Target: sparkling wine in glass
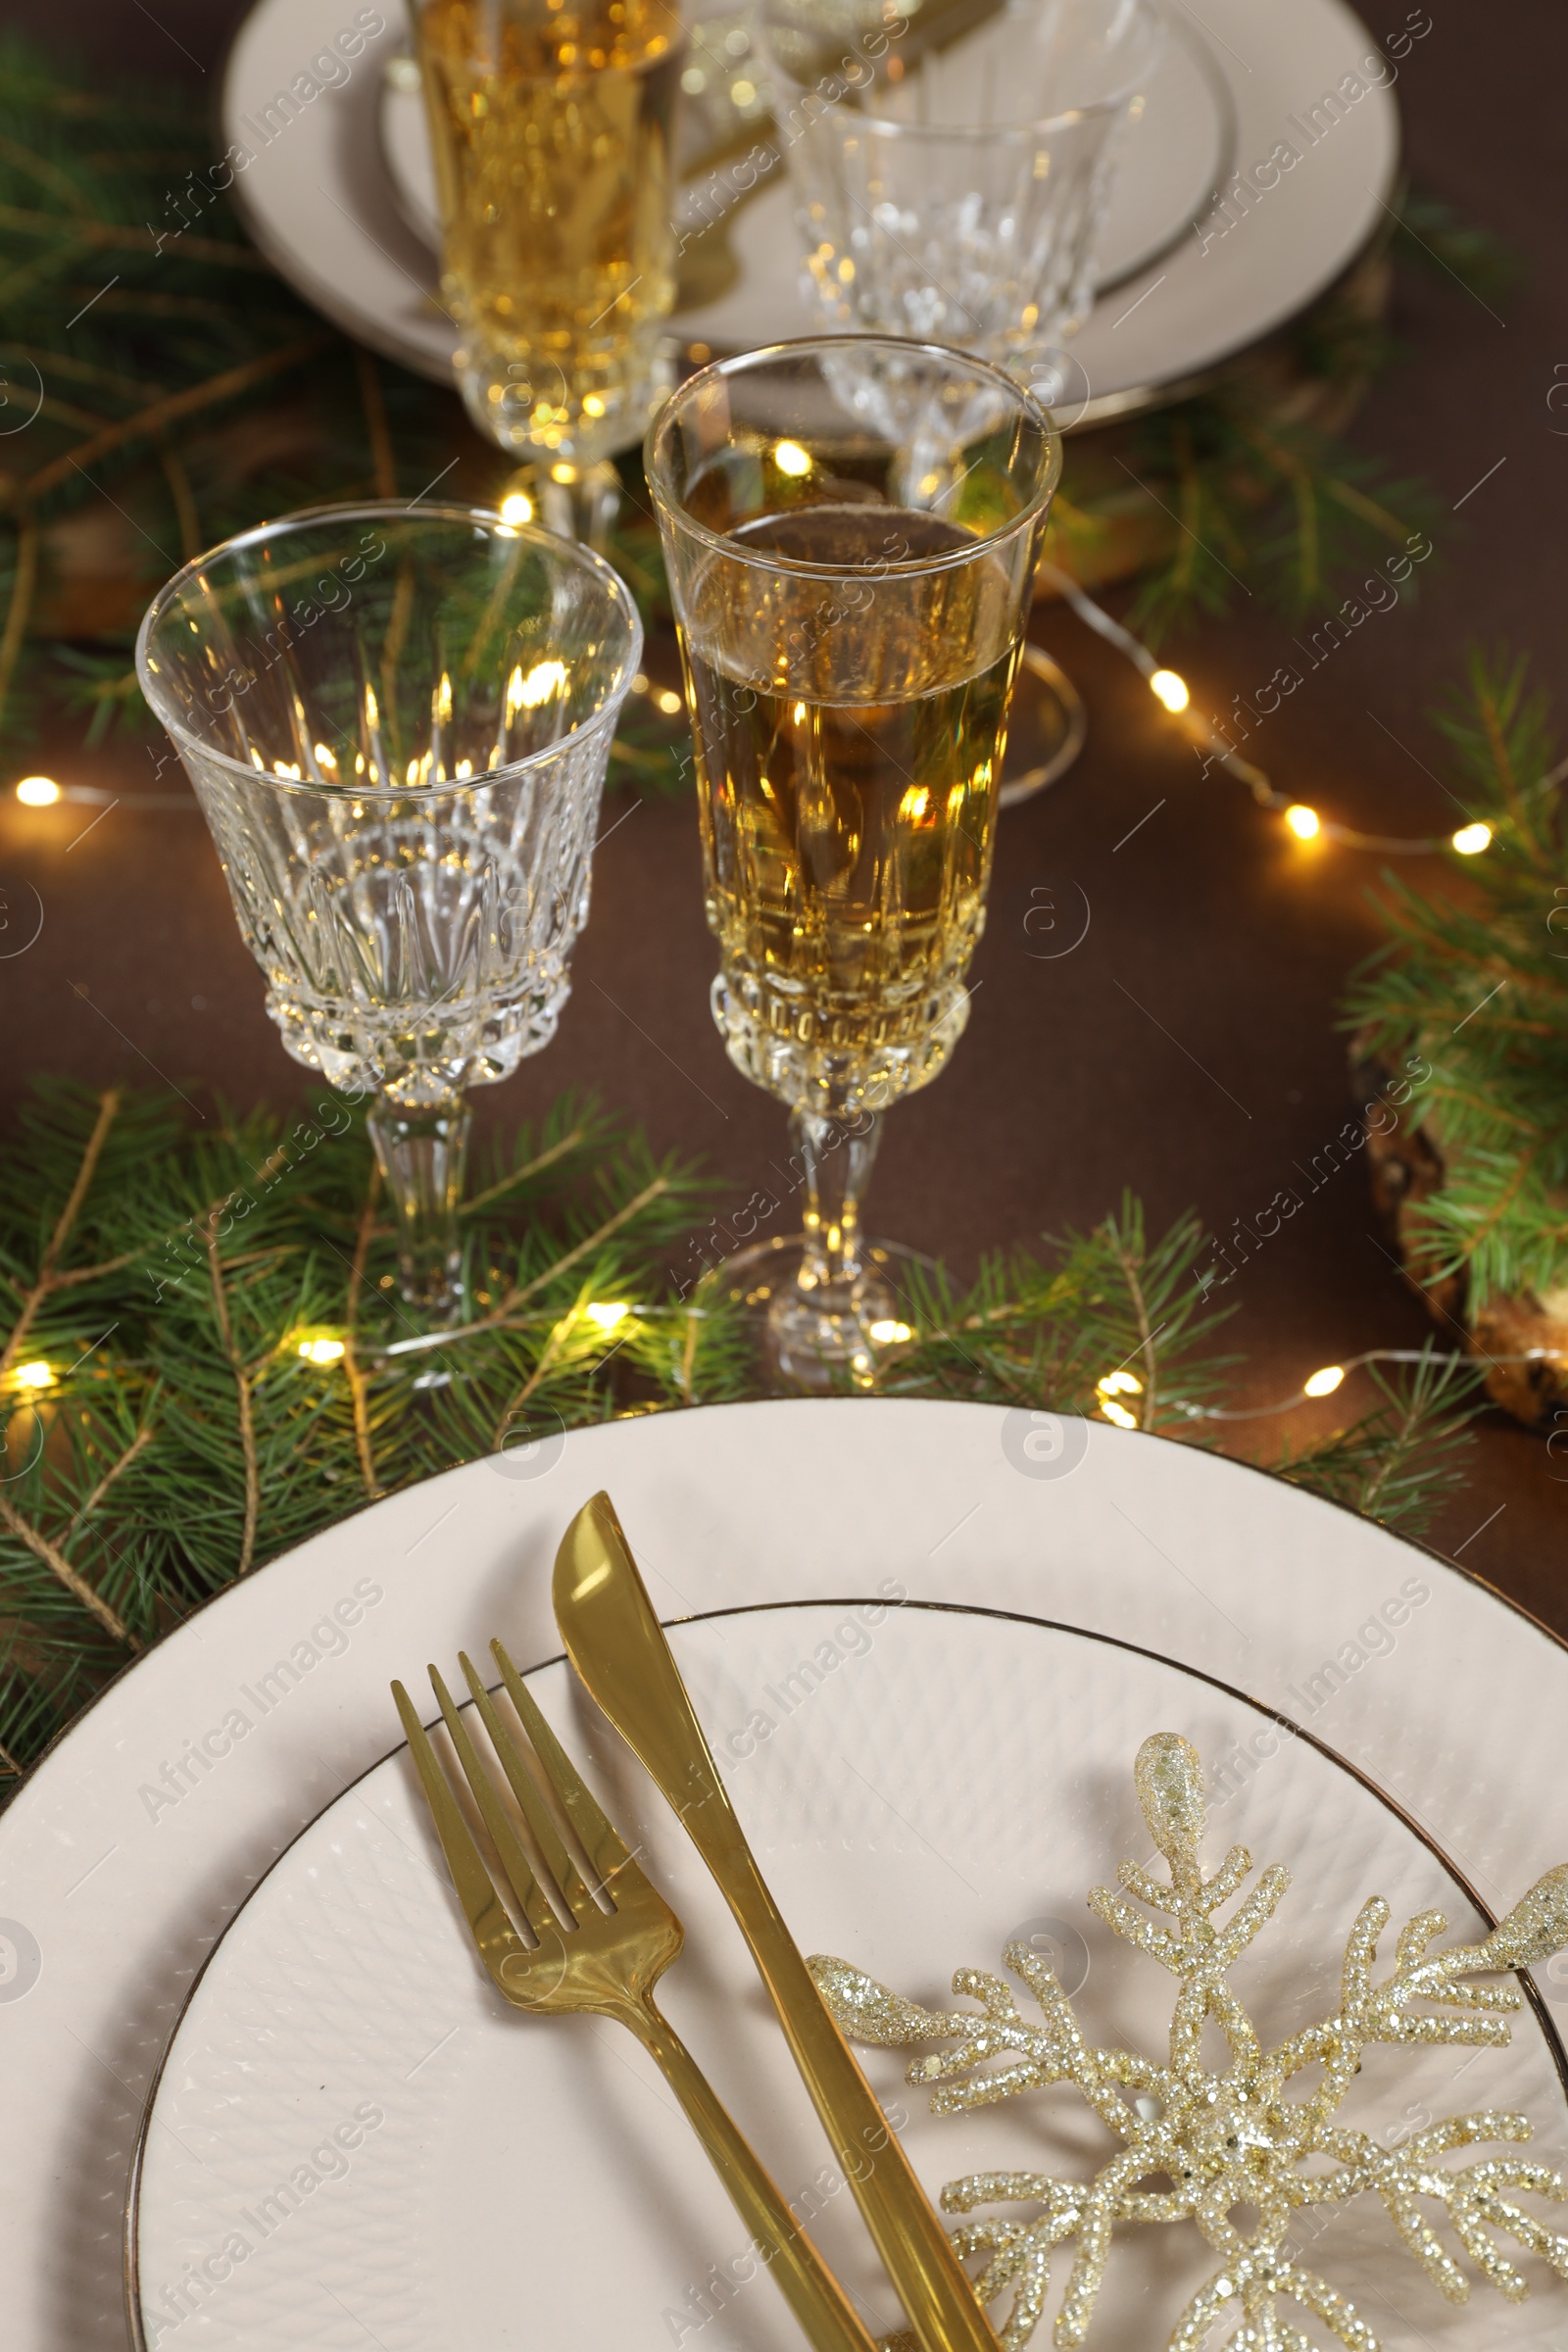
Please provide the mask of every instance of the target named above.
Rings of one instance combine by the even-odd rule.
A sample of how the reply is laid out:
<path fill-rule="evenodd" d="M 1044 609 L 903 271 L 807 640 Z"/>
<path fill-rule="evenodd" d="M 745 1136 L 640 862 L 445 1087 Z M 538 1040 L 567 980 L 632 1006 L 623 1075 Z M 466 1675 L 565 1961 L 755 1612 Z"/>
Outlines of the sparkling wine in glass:
<path fill-rule="evenodd" d="M 609 453 L 636 444 L 666 382 L 659 343 L 675 296 L 673 128 L 685 49 L 677 5 L 652 0 L 425 0 L 416 18 L 444 233 L 443 291 L 463 335 L 455 366 L 466 407 L 483 433 L 523 461 L 537 513 L 586 538 L 602 528 L 614 481 Z"/>
<path fill-rule="evenodd" d="M 610 744 L 642 649 L 641 623 L 625 586 L 599 557 L 551 533 L 466 509 L 378 505 L 306 511 L 241 534 L 189 564 L 158 594 L 143 622 L 136 655 L 143 692 L 179 751 L 216 842 L 241 932 L 267 981 L 267 1004 L 290 1055 L 356 1099 L 372 1098 L 368 1123 L 399 1224 L 402 1296 L 435 1326 L 451 1325 L 463 1311 L 458 1217 L 470 1117 L 467 1089 L 505 1078 L 553 1038 L 568 990 L 568 956 L 587 915 L 592 848 Z"/>
<path fill-rule="evenodd" d="M 708 368 L 673 395 L 651 430 L 647 452 L 679 628 L 697 759 L 708 918 L 720 946 L 712 1007 L 732 1061 L 789 1105 L 805 1202 L 804 1235 L 791 1259 L 769 1245 L 768 1323 L 778 1370 L 800 1386 L 824 1387 L 843 1371 L 868 1382 L 897 1312 L 886 1246 L 864 1242 L 859 1214 L 884 1110 L 943 1068 L 968 1019 L 967 968 L 984 922 L 1009 696 L 1018 663 L 1038 544 L 1059 468 L 1059 440 L 1044 412 L 1009 378 L 954 351 L 852 336 L 786 345 Z"/>

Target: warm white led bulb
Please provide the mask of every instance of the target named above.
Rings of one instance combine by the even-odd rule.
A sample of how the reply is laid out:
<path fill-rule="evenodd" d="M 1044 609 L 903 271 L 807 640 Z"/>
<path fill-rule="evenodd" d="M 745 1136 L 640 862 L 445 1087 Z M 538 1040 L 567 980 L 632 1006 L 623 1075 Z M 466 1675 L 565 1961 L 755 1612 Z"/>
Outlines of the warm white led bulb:
<path fill-rule="evenodd" d="M 1338 1365 L 1330 1365 L 1315 1371 L 1303 1384 L 1303 1395 L 1312 1397 L 1322 1397 L 1334 1393 L 1342 1384 L 1346 1377 L 1345 1369 Z"/>
<path fill-rule="evenodd" d="M 1161 668 L 1153 671 L 1149 680 L 1152 691 L 1170 712 L 1176 713 L 1187 709 L 1191 700 L 1189 687 L 1180 674 L 1168 668 Z"/>
<path fill-rule="evenodd" d="M 1455 831 L 1451 838 L 1451 847 L 1462 856 L 1475 856 L 1485 851 L 1491 844 L 1493 837 L 1492 829 L 1483 822 L 1475 821 Z"/>

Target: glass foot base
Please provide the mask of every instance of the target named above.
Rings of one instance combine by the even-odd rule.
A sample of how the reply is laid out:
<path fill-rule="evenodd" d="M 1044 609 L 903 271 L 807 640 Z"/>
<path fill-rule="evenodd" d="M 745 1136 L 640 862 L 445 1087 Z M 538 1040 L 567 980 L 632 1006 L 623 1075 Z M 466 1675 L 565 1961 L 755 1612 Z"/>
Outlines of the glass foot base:
<path fill-rule="evenodd" d="M 847 1387 L 874 1390 L 882 1369 L 911 1338 L 906 1277 L 911 1267 L 934 1268 L 934 1260 L 896 1243 L 872 1242 L 861 1249 L 863 1271 L 849 1300 L 815 1302 L 797 1283 L 805 1251 L 804 1236 L 780 1235 L 734 1254 L 712 1269 L 707 1280 L 725 1298 L 746 1308 L 753 1328 L 759 1373 L 772 1394 L 829 1394 Z"/>
<path fill-rule="evenodd" d="M 1071 679 L 1047 653 L 1026 643 L 1010 706 L 1007 746 L 999 802 L 1002 809 L 1017 805 L 1058 780 L 1076 760 L 1087 737 L 1087 710 Z"/>

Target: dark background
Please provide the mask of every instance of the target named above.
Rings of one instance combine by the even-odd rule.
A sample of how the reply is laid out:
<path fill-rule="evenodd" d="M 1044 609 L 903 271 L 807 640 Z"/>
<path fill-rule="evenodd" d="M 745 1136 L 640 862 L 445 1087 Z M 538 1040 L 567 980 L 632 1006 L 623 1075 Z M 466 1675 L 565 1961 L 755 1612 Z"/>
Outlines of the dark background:
<path fill-rule="evenodd" d="M 1200 781 L 1196 759 L 1117 656 L 1054 610 L 1036 631 L 1071 669 L 1090 705 L 1090 748 L 1063 784 L 1004 819 L 969 1033 L 950 1072 L 891 1119 L 873 1196 L 873 1226 L 969 1272 L 980 1250 L 1093 1222 L 1133 1187 L 1156 1230 L 1189 1205 L 1216 1232 L 1254 1216 L 1350 1115 L 1337 1005 L 1348 971 L 1379 939 L 1369 901 L 1379 860 L 1340 847 L 1298 845 L 1218 771 Z M 1568 522 L 1568 422 L 1545 405 L 1555 367 L 1568 361 L 1561 257 L 1568 15 L 1558 0 L 1519 0 L 1503 11 L 1431 0 L 1432 30 L 1411 48 L 1399 74 L 1409 169 L 1419 183 L 1511 242 L 1529 267 L 1522 288 L 1490 309 L 1442 274 L 1399 270 L 1392 324 L 1402 348 L 1349 429 L 1354 444 L 1433 482 L 1449 513 L 1420 593 L 1345 643 L 1250 746 L 1282 788 L 1364 831 L 1401 836 L 1451 830 L 1442 749 L 1426 718 L 1475 642 L 1528 650 L 1546 685 L 1559 684 Z M 29 954 L 0 968 L 0 1120 L 38 1069 L 284 1102 L 307 1085 L 271 1031 L 199 814 L 135 808 L 152 776 L 143 749 L 81 751 L 67 739 L 36 745 L 26 765 L 124 794 L 101 823 L 79 806 L 31 812 L 0 794 L 0 877 L 41 894 L 45 928 Z M 657 1147 L 698 1152 L 734 1183 L 737 1205 L 782 1153 L 783 1111 L 729 1068 L 706 1006 L 714 955 L 702 918 L 695 820 L 686 801 L 610 805 L 590 921 L 558 1044 L 480 1105 L 507 1122 L 539 1110 L 567 1083 L 587 1084 L 645 1123 Z M 1393 1264 L 1356 1161 L 1317 1192 L 1224 1294 L 1239 1309 L 1228 1336 L 1248 1359 L 1236 1402 L 1285 1397 L 1314 1368 L 1376 1346 L 1420 1346 L 1431 1321 Z M 1466 1488 L 1433 1533 L 1437 1544 L 1568 1633 L 1568 1464 L 1549 1460 L 1541 1440 L 1491 1414 Z M 8 21 L 98 64 L 178 75 L 212 90 L 239 8 L 207 0 L 9 0 Z M 1244 602 L 1240 614 L 1188 632 L 1166 649 L 1204 710 L 1222 712 L 1290 656 L 1288 627 Z M 1239 1450 L 1325 1433 L 1368 1401 L 1363 1375 L 1327 1402 L 1245 1428 Z M 1092 915 L 1081 946 L 1051 960 L 1023 917 L 1044 892 Z M 1405 10 L 1372 7 L 1374 32 L 1395 32 Z"/>

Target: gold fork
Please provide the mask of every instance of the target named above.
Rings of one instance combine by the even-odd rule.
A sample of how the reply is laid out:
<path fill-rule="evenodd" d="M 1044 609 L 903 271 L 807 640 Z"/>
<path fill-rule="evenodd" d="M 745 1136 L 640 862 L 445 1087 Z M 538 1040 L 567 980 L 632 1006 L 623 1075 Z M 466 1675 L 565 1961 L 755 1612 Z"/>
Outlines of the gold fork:
<path fill-rule="evenodd" d="M 531 1860 L 437 1668 L 428 1669 L 442 1717 L 511 1890 L 536 1941 L 526 1944 L 514 1923 L 404 1686 L 391 1687 L 442 1848 L 480 1958 L 502 1995 L 516 2008 L 542 2014 L 598 2014 L 614 2019 L 632 2031 L 662 2071 L 785 2298 L 816 2352 L 876 2352 L 837 2280 L 793 2218 L 784 2196 L 654 2000 L 653 1986 L 683 1947 L 682 1924 L 637 1864 L 572 1765 L 498 1640 L 491 1645 L 507 1690 L 552 1793 L 597 1874 L 609 1912 L 595 1900 L 526 1762 L 521 1742 L 506 1724 L 466 1654 L 459 1658 L 476 1709 L 545 1866 L 542 1874 Z"/>

